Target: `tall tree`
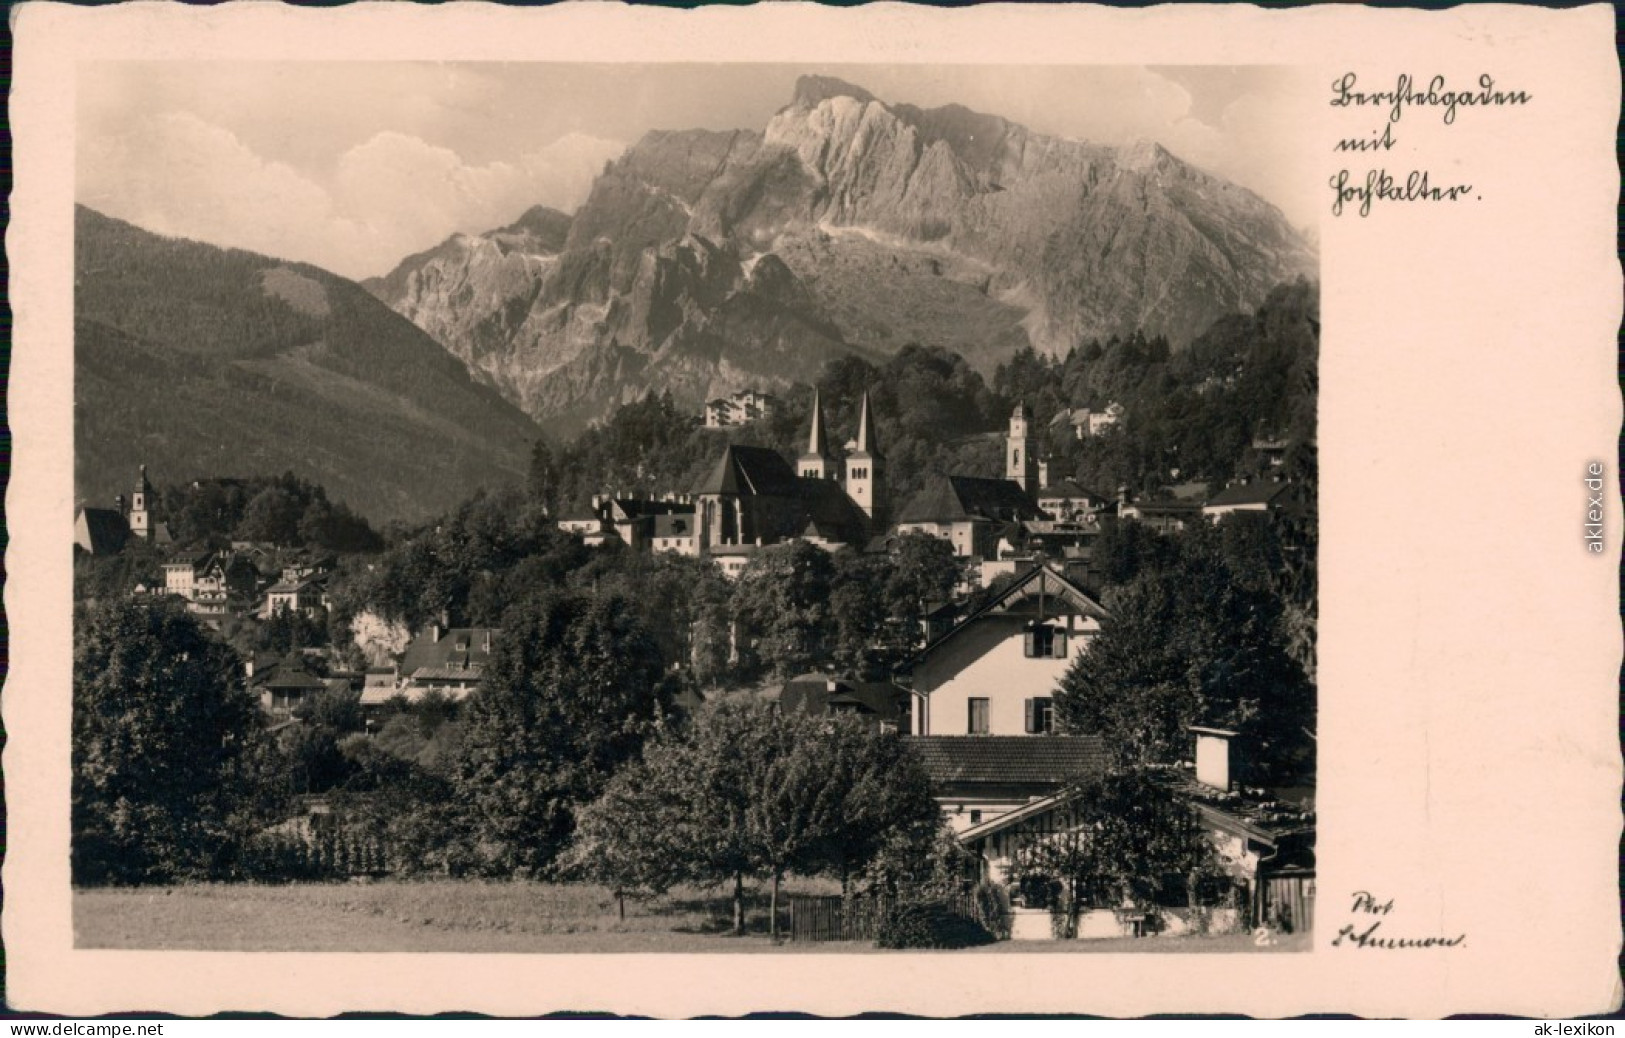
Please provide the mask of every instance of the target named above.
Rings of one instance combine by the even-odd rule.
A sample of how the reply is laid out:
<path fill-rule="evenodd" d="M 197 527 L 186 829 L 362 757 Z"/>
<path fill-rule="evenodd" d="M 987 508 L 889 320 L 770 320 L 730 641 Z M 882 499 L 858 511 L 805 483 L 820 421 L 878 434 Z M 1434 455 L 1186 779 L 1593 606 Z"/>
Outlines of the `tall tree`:
<path fill-rule="evenodd" d="M 1314 718 L 1313 689 L 1300 667 L 1285 653 L 1278 600 L 1269 592 L 1246 586 L 1203 541 L 1168 568 L 1146 573 L 1106 597 L 1110 615 L 1087 651 L 1072 662 L 1057 691 L 1055 708 L 1064 730 L 1103 735 L 1123 764 L 1171 763 L 1188 755 L 1190 724 L 1212 724 L 1237 730 L 1244 756 L 1263 777 L 1286 776 L 1301 764 Z"/>
<path fill-rule="evenodd" d="M 873 733 L 846 719 L 783 716 L 766 703 L 730 701 L 708 707 L 681 731 L 667 730 L 649 744 L 641 761 L 617 774 L 602 797 L 584 812 L 570 861 L 620 894 L 658 894 L 683 881 L 732 885 L 735 933 L 744 933 L 744 886 L 747 878 L 766 879 L 772 891 L 770 932 L 776 935 L 779 886 L 789 872 L 851 876 L 898 839 L 932 829 L 940 817 L 923 772 L 897 735 Z"/>
<path fill-rule="evenodd" d="M 237 801 L 240 759 L 259 729 L 259 713 L 240 685 L 238 661 L 229 648 L 211 638 L 178 603 L 142 604 L 119 601 L 79 611 L 75 624 L 73 701 L 72 864 L 75 883 L 163 882 L 216 875 L 226 864 L 233 843 L 228 821 Z"/>
<path fill-rule="evenodd" d="M 455 775 L 456 788 L 470 811 L 474 837 L 486 847 L 491 869 L 535 874 L 546 868 L 570 838 L 576 810 L 598 796 L 614 771 L 636 756 L 654 721 L 670 709 L 670 693 L 658 647 L 626 600 L 547 591 L 514 607 L 505 618 L 502 637 L 485 672 L 482 686 L 465 705 Z"/>
<path fill-rule="evenodd" d="M 828 552 L 809 543 L 798 541 L 765 548 L 754 555 L 738 578 L 733 593 L 734 615 L 739 627 L 742 653 L 754 656 L 754 663 L 782 679 L 807 670 L 830 658 L 834 629 L 829 599 L 835 566 Z"/>

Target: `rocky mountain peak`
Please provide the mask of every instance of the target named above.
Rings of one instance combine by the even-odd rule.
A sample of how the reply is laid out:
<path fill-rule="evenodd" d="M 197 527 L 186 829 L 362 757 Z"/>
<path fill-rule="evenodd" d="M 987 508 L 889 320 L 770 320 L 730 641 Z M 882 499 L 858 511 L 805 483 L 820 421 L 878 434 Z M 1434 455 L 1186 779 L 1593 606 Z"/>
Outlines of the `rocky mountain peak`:
<path fill-rule="evenodd" d="M 810 109 L 831 98 L 846 97 L 865 103 L 878 100 L 869 91 L 836 77 L 817 75 L 804 75 L 797 78 L 791 104 L 793 108 Z"/>
<path fill-rule="evenodd" d="M 497 247 L 413 258 L 421 277 L 391 276 L 378 293 L 533 416 L 558 432 L 578 428 L 630 394 L 657 387 L 694 406 L 728 378 L 772 390 L 814 377 L 825 362 L 846 353 L 885 358 L 910 342 L 953 350 L 986 373 L 1022 346 L 1060 354 L 1082 342 L 1139 332 L 1183 346 L 1219 316 L 1254 309 L 1275 284 L 1315 271 L 1314 249 L 1264 199 L 1186 163 L 1154 141 L 1119 148 L 1039 134 L 1009 120 L 955 104 L 926 108 L 881 100 L 864 88 L 831 76 L 807 75 L 765 127 L 734 130 L 651 130 L 602 173 L 573 217 L 536 209 L 491 238 Z M 560 241 L 557 252 L 532 247 L 533 241 Z"/>

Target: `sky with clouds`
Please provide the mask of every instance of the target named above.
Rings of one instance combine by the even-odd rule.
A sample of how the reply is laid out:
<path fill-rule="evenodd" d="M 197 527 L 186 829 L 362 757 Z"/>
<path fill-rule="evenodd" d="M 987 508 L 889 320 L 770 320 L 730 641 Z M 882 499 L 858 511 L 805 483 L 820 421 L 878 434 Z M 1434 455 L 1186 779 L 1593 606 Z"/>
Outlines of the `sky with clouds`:
<path fill-rule="evenodd" d="M 1318 200 L 1300 128 L 1309 125 L 1314 90 L 1302 71 L 1284 67 L 1064 67 L 765 65 L 600 65 L 480 63 L 107 62 L 81 64 L 78 86 L 77 200 L 153 231 L 310 262 L 353 278 L 377 275 L 455 232 L 475 233 L 508 224 L 532 204 L 573 210 L 605 163 L 650 130 L 761 128 L 790 98 L 797 75 L 831 74 L 863 86 L 885 101 L 930 106 L 955 103 L 1008 118 L 1038 132 L 1114 144 L 1144 138 L 1264 196 L 1300 227 L 1313 223 Z"/>

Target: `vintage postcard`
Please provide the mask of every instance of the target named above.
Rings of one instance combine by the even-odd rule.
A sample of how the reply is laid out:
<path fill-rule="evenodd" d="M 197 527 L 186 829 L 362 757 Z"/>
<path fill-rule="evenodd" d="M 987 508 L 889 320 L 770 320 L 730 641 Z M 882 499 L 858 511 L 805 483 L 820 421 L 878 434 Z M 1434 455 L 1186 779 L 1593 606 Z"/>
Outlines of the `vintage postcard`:
<path fill-rule="evenodd" d="M 1046 6 L 670 9 L 132 4 L 92 9 L 34 2 L 17 10 L 11 432 L 4 934 L 12 1005 L 62 1013 L 616 1012 L 662 1016 L 744 1013 L 1586 1015 L 1619 1007 L 1618 478 L 1620 269 L 1614 246 L 1620 80 L 1610 7 L 1400 10 Z"/>

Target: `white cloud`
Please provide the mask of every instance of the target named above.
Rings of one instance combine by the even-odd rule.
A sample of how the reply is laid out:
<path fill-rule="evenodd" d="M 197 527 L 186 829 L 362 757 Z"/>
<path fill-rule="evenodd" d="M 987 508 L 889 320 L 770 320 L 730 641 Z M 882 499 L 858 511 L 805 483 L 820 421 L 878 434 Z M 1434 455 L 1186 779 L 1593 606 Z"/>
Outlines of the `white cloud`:
<path fill-rule="evenodd" d="M 154 231 L 293 258 L 308 258 L 309 238 L 318 228 L 328 235 L 342 229 L 342 218 L 333 212 L 329 196 L 322 187 L 289 166 L 257 156 L 229 132 L 186 113 L 166 113 L 139 120 L 123 133 L 90 141 L 80 155 L 79 197 L 85 204 Z"/>
<path fill-rule="evenodd" d="M 621 144 L 574 133 L 515 161 L 493 161 L 483 165 L 466 164 L 454 151 L 397 131 L 380 132 L 343 152 L 324 176 L 258 155 L 232 132 L 188 112 L 167 112 L 139 118 L 116 132 L 87 135 L 81 142 L 78 194 L 83 204 L 154 231 L 304 261 L 356 278 L 383 273 L 408 254 L 428 248 L 455 232 L 475 233 L 507 224 L 532 205 L 546 204 L 569 211 L 579 204 L 604 161 L 624 150 Z"/>
<path fill-rule="evenodd" d="M 523 162 L 529 177 L 536 204 L 544 204 L 566 212 L 572 211 L 585 200 L 593 181 L 605 164 L 624 152 L 626 144 L 579 133 L 568 133 L 542 149 L 525 155 Z"/>

